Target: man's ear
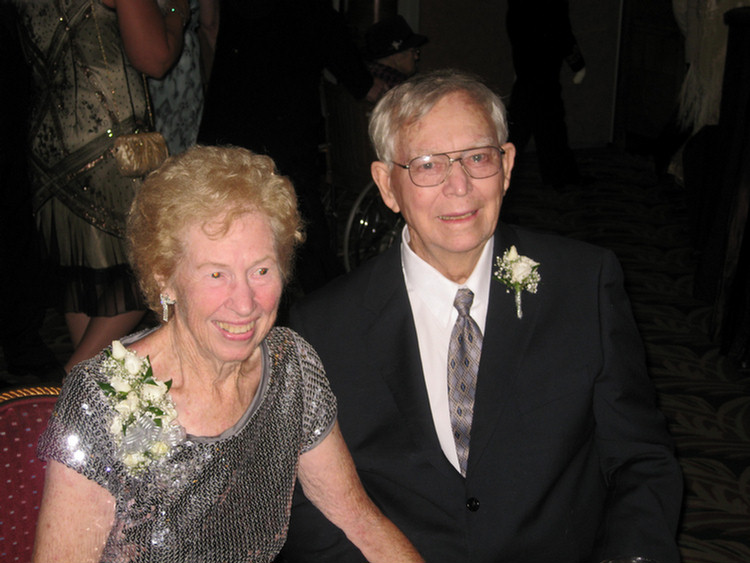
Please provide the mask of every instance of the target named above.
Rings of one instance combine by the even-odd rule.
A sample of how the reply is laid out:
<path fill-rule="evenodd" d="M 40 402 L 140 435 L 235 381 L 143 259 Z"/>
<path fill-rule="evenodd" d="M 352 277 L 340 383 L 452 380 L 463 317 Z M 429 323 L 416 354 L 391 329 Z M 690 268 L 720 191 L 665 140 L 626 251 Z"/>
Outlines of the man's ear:
<path fill-rule="evenodd" d="M 374 161 L 371 165 L 371 174 L 380 192 L 382 198 L 387 207 L 391 209 L 395 213 L 400 213 L 400 208 L 396 198 L 392 190 L 391 179 L 391 167 L 387 164 L 381 161 Z"/>
<path fill-rule="evenodd" d="M 514 164 L 516 153 L 515 147 L 511 142 L 506 142 L 501 147 L 505 152 L 502 158 L 503 186 L 503 196 L 507 191 L 510 184 L 511 174 Z"/>

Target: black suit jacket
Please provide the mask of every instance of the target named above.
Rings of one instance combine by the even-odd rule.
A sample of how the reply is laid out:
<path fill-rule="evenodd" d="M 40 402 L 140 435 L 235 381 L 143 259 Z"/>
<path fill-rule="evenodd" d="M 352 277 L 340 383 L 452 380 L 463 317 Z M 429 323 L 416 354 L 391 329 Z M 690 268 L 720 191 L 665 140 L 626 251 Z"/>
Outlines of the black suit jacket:
<path fill-rule="evenodd" d="M 624 289 L 621 270 L 614 254 L 584 243 L 501 225 L 495 236 L 496 255 L 514 244 L 520 253 L 540 262 L 541 281 L 536 294 L 523 293 L 523 319 L 517 319 L 513 297 L 500 282 L 492 281 L 477 387 L 467 473 L 465 480 L 444 457 L 433 426 L 414 326 L 397 246 L 308 298 L 291 312 L 291 324 L 318 350 L 339 403 L 339 421 L 364 485 L 373 500 L 411 540 L 428 562 L 596 562 L 613 556 L 646 555 L 664 563 L 679 561 L 675 538 L 682 493 L 682 477 L 663 418 L 655 407 L 653 387 L 646 372 L 643 349 Z M 361 561 L 361 555 L 308 503 L 302 500 L 294 506 L 285 555 L 288 561 Z"/>

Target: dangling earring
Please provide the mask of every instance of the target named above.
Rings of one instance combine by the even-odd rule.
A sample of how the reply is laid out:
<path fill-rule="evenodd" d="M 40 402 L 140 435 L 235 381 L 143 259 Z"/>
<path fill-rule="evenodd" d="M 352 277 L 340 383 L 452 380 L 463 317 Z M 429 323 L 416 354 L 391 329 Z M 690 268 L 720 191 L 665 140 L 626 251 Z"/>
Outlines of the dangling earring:
<path fill-rule="evenodd" d="M 160 296 L 160 303 L 162 306 L 163 311 L 162 318 L 163 322 L 167 323 L 169 319 L 169 305 L 173 305 L 177 302 L 172 298 L 166 294 L 162 293 Z"/>

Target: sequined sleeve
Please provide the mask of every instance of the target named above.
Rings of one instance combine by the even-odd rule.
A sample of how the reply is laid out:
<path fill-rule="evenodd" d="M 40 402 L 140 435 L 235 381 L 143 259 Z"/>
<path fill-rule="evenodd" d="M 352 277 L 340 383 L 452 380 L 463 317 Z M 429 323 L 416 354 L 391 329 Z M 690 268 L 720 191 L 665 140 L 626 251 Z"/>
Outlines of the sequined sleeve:
<path fill-rule="evenodd" d="M 102 356 L 80 363 L 65 379 L 61 393 L 53 412 L 48 426 L 39 441 L 38 454 L 41 459 L 57 461 L 91 479 L 115 495 L 119 492 L 118 485 L 121 481 L 118 471 L 122 471 L 122 464 L 115 463 L 114 444 L 108 427 L 113 417 L 113 413 L 104 395 L 96 383 L 99 373 Z"/>
<path fill-rule="evenodd" d="M 303 431 L 304 431 L 301 453 L 307 452 L 318 444 L 329 434 L 336 420 L 337 410 L 336 399 L 331 390 L 321 361 L 314 349 L 300 336 L 295 334 L 300 364 L 302 373 L 304 389 Z"/>

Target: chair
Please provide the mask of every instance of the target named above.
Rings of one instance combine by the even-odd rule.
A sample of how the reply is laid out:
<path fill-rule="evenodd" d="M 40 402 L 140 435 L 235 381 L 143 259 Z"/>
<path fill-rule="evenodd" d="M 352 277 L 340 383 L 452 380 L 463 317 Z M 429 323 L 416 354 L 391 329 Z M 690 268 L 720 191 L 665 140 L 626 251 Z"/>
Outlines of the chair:
<path fill-rule="evenodd" d="M 32 555 L 36 525 L 42 496 L 46 464 L 37 458 L 36 451 L 39 436 L 46 427 L 54 405 L 60 392 L 60 387 L 45 387 L 39 386 L 0 392 L 0 483 L 2 487 L 0 494 L 0 561 L 28 563 Z"/>

